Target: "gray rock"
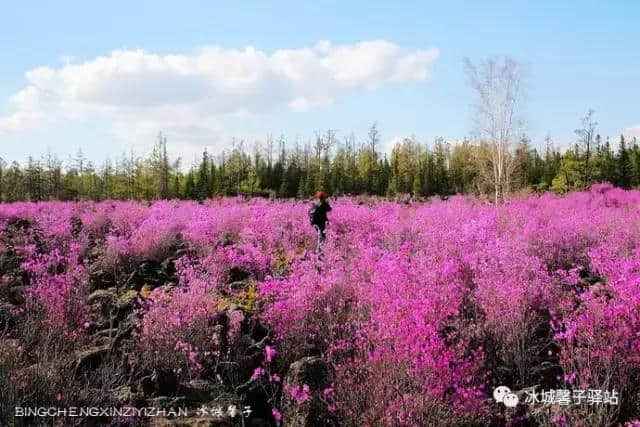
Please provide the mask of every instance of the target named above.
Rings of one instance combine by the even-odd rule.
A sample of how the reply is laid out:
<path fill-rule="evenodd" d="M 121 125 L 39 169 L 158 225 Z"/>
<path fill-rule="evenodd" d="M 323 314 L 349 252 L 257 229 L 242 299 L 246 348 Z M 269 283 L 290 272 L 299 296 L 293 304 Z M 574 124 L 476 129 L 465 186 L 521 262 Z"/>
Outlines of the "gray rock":
<path fill-rule="evenodd" d="M 87 304 L 91 304 L 97 302 L 108 302 L 116 300 L 117 296 L 115 290 L 109 289 L 98 289 L 89 295 L 86 299 Z"/>
<path fill-rule="evenodd" d="M 180 385 L 180 394 L 184 395 L 186 399 L 192 402 L 206 402 L 212 400 L 217 389 L 216 385 L 209 381 L 201 379 L 195 379 Z"/>
<path fill-rule="evenodd" d="M 101 363 L 104 357 L 107 353 L 109 349 L 109 345 L 104 344 L 99 346 L 93 347 L 79 351 L 75 355 L 75 371 L 79 372 L 94 368 Z"/>
<path fill-rule="evenodd" d="M 93 345 L 97 347 L 101 347 L 105 346 L 109 347 L 112 341 L 108 336 L 94 335 L 91 340 L 92 345 Z"/>
<path fill-rule="evenodd" d="M 7 291 L 7 301 L 12 304 L 17 305 L 21 305 L 25 303 L 25 295 L 27 287 L 25 286 L 13 286 L 9 288 L 8 287 Z"/>
<path fill-rule="evenodd" d="M 50 362 L 42 362 L 33 364 L 21 370 L 20 372 L 25 375 L 29 378 L 33 378 L 35 377 L 49 380 L 56 377 L 59 373 L 58 367 L 54 363 Z"/>
<path fill-rule="evenodd" d="M 147 399 L 147 406 L 160 409 L 172 409 L 177 410 L 179 407 L 183 407 L 186 399 L 182 396 L 173 397 L 163 396 L 159 396 L 153 398 Z"/>
<path fill-rule="evenodd" d="M 228 284 L 229 289 L 235 291 L 237 291 L 245 289 L 249 287 L 251 283 L 250 281 L 246 280 L 242 280 L 240 281 L 235 281 Z"/>
<path fill-rule="evenodd" d="M 331 425 L 328 420 L 328 415 L 323 404 L 319 398 L 319 394 L 328 384 L 328 373 L 326 364 L 324 360 L 318 357 L 305 357 L 291 364 L 287 373 L 284 383 L 297 387 L 305 384 L 309 386 L 311 396 L 309 400 L 299 404 L 285 392 L 282 405 L 283 409 L 283 427 L 307 427 Z"/>
<path fill-rule="evenodd" d="M 130 386 L 125 385 L 116 388 L 110 391 L 111 397 L 115 404 L 121 406 L 140 400 L 142 397 L 140 393 L 134 393 Z"/>

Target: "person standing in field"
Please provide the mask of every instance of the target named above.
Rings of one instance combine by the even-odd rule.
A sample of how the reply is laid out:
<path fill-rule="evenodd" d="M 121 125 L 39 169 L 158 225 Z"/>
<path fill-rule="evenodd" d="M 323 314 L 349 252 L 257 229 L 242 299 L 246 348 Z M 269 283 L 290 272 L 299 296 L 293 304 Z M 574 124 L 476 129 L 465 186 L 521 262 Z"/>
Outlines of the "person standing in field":
<path fill-rule="evenodd" d="M 325 239 L 325 229 L 328 222 L 327 213 L 333 209 L 330 206 L 323 191 L 319 191 L 315 194 L 316 198 L 309 209 L 309 216 L 311 224 L 317 232 L 317 244 L 316 251 L 319 255 L 322 250 L 322 245 Z"/>

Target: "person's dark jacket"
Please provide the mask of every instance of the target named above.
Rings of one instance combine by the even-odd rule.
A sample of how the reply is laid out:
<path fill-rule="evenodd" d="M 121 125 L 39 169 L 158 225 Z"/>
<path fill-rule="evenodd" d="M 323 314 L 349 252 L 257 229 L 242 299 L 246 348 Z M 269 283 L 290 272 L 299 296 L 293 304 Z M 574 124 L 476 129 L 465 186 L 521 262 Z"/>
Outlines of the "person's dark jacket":
<path fill-rule="evenodd" d="M 327 214 L 332 208 L 326 200 L 322 200 L 321 202 L 314 202 L 311 207 L 309 211 L 309 216 L 311 224 L 319 226 L 322 229 L 324 229 L 328 220 Z"/>

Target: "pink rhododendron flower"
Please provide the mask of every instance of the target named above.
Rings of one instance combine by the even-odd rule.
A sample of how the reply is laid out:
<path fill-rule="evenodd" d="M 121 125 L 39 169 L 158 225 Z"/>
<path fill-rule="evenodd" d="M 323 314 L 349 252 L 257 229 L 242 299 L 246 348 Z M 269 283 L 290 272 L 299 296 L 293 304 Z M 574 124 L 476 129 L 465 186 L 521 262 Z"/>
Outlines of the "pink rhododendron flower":
<path fill-rule="evenodd" d="M 275 348 L 272 347 L 267 345 L 265 348 L 265 354 L 266 360 L 267 362 L 271 362 L 275 356 L 276 355 L 276 351 Z"/>

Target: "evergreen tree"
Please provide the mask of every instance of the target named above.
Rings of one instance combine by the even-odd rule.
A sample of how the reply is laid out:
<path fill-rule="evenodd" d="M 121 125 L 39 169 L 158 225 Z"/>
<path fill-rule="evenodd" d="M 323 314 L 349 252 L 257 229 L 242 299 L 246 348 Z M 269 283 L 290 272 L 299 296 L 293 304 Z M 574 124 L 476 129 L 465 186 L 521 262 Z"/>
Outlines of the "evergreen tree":
<path fill-rule="evenodd" d="M 186 178 L 184 194 L 187 199 L 199 199 L 199 193 L 195 182 L 194 175 L 193 171 L 188 171 Z"/>
<path fill-rule="evenodd" d="M 205 199 L 210 196 L 209 189 L 210 191 L 210 173 L 209 156 L 206 149 L 203 152 L 202 159 L 198 168 L 197 177 L 195 184 L 195 189 L 196 199 L 201 200 Z"/>
<path fill-rule="evenodd" d="M 631 169 L 631 174 L 632 176 L 631 183 L 634 188 L 640 185 L 640 148 L 638 145 L 636 136 L 632 140 L 631 146 L 629 150 L 629 154 Z"/>
<path fill-rule="evenodd" d="M 625 140 L 624 135 L 620 135 L 620 141 L 618 154 L 617 159 L 617 176 L 616 185 L 617 185 L 623 188 L 630 188 L 633 179 L 632 175 L 632 171 L 629 153 L 627 149 Z"/>

